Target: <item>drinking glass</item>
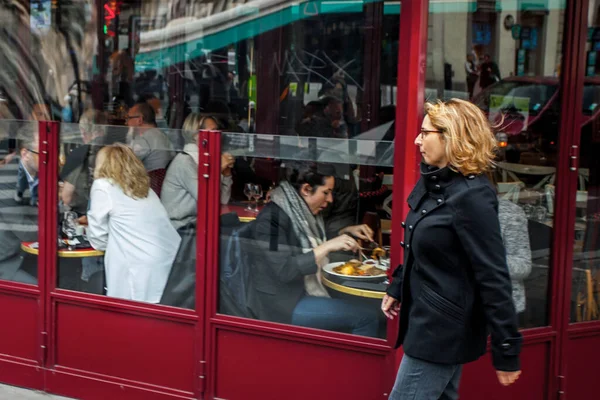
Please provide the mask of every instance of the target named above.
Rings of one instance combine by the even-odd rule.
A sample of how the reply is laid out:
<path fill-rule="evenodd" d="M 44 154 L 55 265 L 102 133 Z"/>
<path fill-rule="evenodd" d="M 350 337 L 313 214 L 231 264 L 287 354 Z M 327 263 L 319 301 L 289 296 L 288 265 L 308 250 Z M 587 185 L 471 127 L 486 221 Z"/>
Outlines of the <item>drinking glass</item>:
<path fill-rule="evenodd" d="M 258 202 L 263 196 L 263 190 L 261 186 L 262 185 L 255 184 L 253 185 L 252 186 L 252 196 L 255 200 L 255 205 L 254 212 L 258 213 Z"/>
<path fill-rule="evenodd" d="M 253 195 L 253 187 L 256 186 L 252 183 L 246 183 L 244 187 L 244 194 L 248 199 L 248 205 L 246 208 L 246 210 L 252 211 L 251 202 Z"/>

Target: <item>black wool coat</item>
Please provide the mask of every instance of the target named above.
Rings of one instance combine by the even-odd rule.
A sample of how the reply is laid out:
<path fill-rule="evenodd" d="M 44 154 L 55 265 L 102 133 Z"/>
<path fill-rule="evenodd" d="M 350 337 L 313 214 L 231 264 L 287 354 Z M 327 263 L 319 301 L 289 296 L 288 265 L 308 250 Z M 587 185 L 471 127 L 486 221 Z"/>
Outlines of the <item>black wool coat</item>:
<path fill-rule="evenodd" d="M 421 177 L 408 198 L 409 212 L 403 226 L 405 230 L 404 249 L 404 264 L 394 271 L 392 282 L 386 293 L 401 302 L 399 335 L 396 346 L 403 345 L 404 352 L 412 357 L 439 364 L 462 364 L 476 360 L 486 352 L 488 332 L 491 336 L 493 364 L 497 370 L 510 371 L 520 370 L 519 356 L 522 338 L 518 330 L 516 313 L 512 300 L 512 291 L 497 213 L 498 207 L 496 191 L 484 175 L 465 176 L 448 168 L 438 169 L 421 164 Z"/>

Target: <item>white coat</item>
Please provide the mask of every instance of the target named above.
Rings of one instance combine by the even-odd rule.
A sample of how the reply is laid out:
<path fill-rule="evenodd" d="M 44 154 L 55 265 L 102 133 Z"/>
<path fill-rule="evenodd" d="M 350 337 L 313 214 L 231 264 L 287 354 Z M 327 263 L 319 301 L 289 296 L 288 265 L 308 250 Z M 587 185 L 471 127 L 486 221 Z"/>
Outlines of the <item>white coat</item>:
<path fill-rule="evenodd" d="M 181 241 L 180 237 L 171 224 L 166 211 L 154 191 L 150 189 L 148 197 L 141 199 L 134 199 L 126 195 L 120 187 L 109 180 L 103 178 L 93 181 L 90 197 L 91 204 L 88 213 L 88 239 L 95 249 L 105 251 L 105 264 L 107 288 L 107 295 L 124 299 L 156 303 L 160 300 Z"/>

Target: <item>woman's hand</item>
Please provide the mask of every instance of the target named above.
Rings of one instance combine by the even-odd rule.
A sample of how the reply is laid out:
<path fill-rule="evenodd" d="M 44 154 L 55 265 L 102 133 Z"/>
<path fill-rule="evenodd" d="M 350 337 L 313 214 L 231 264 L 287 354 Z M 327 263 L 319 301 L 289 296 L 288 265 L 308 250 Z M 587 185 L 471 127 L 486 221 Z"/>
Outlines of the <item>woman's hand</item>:
<path fill-rule="evenodd" d="M 223 153 L 221 157 L 221 171 L 222 175 L 226 176 L 230 176 L 232 173 L 232 169 L 235 163 L 235 158 L 229 153 Z"/>
<path fill-rule="evenodd" d="M 329 246 L 329 252 L 342 251 L 350 251 L 355 252 L 360 248 L 356 240 L 347 234 L 343 234 L 339 236 L 326 242 Z"/>
<path fill-rule="evenodd" d="M 370 242 L 373 241 L 373 232 L 371 228 L 365 224 L 359 225 L 351 226 L 344 228 L 340 231 L 340 234 L 348 234 L 360 239 L 365 240 Z"/>
<path fill-rule="evenodd" d="M 356 252 L 359 248 L 359 246 L 355 239 L 349 236 L 344 234 L 325 242 L 313 249 L 317 265 L 321 263 L 321 262 L 329 253 L 339 251 L 351 251 Z"/>
<path fill-rule="evenodd" d="M 521 373 L 521 371 L 498 371 L 499 370 L 496 371 L 499 382 L 504 386 L 508 386 L 512 384 L 520 377 Z"/>
<path fill-rule="evenodd" d="M 382 311 L 388 319 L 392 320 L 398 315 L 400 308 L 400 304 L 398 300 L 386 294 L 383 299 L 381 307 Z"/>

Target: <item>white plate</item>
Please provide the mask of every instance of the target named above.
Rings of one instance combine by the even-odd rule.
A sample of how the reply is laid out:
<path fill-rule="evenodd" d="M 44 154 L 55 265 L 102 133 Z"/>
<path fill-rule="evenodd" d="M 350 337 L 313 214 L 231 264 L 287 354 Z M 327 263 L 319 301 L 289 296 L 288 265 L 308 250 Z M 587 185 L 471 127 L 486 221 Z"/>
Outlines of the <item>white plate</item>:
<path fill-rule="evenodd" d="M 383 280 L 388 277 L 385 273 L 381 275 L 377 276 L 353 276 L 341 274 L 333 271 L 333 268 L 337 267 L 341 265 L 345 264 L 345 262 L 337 262 L 335 263 L 331 263 L 324 266 L 323 269 L 325 272 L 331 275 L 347 279 L 356 280 Z M 386 271 L 382 268 L 376 266 L 384 272 Z"/>

